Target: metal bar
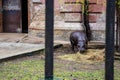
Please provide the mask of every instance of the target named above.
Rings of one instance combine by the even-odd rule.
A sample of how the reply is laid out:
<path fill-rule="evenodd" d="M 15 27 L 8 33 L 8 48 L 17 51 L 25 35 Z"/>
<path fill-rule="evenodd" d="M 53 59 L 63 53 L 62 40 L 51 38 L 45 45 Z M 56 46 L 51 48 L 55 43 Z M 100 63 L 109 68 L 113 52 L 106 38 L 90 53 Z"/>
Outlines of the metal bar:
<path fill-rule="evenodd" d="M 120 15 L 119 4 L 118 7 L 118 11 L 117 9 L 118 17 L 117 15 L 118 20 L 117 24 L 118 22 L 117 28 L 118 26 L 118 50 L 117 50 L 120 54 Z"/>
<path fill-rule="evenodd" d="M 116 5 L 116 51 L 119 52 L 119 10 L 118 5 L 117 3 Z M 118 0 L 116 2 L 118 3 Z"/>
<path fill-rule="evenodd" d="M 118 26 L 118 51 L 120 54 L 120 16 L 119 14 L 118 23 L 119 23 Z"/>
<path fill-rule="evenodd" d="M 106 47 L 105 51 L 106 55 L 105 53 L 105 80 L 114 80 L 114 32 L 115 18 L 115 0 L 107 0 L 107 4 L 106 15 L 106 45 L 105 49 Z"/>
<path fill-rule="evenodd" d="M 46 15 L 45 16 L 46 20 L 45 25 L 46 23 L 45 34 L 45 80 L 53 80 L 53 38 L 54 32 L 53 34 L 54 24 L 54 0 L 46 0 Z"/>
<path fill-rule="evenodd" d="M 118 24 L 118 20 L 117 11 L 116 14 L 116 22 L 117 20 L 116 27 L 116 50 L 118 53 L 119 42 L 118 44 L 119 40 L 118 41 L 119 38 L 119 34 L 118 36 L 119 32 Z"/>

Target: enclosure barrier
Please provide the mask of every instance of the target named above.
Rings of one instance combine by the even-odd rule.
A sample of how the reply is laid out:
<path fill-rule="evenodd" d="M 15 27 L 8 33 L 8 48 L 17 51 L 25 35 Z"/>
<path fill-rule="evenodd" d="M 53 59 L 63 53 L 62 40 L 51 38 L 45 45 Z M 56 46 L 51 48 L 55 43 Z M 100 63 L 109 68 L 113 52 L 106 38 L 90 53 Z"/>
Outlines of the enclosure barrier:
<path fill-rule="evenodd" d="M 106 47 L 105 52 L 105 80 L 114 80 L 114 26 L 115 22 L 114 24 L 115 18 L 115 0 L 107 0 L 106 19 L 106 45 L 105 49 Z M 52 77 L 54 76 L 53 73 L 53 63 L 54 65 L 53 60 L 53 36 L 54 32 L 53 34 L 54 24 L 54 0 L 46 0 L 46 22 L 45 37 L 45 80 L 51 80 L 55 79 Z"/>
<path fill-rule="evenodd" d="M 54 45 L 53 41 L 53 37 L 54 33 L 53 34 L 54 30 L 53 32 L 54 26 L 54 0 L 46 0 L 46 11 L 45 20 L 46 18 L 45 26 L 46 24 L 45 33 L 45 80 L 53 80 L 53 43 Z"/>
<path fill-rule="evenodd" d="M 114 29 L 115 21 L 115 0 L 107 0 L 107 4 L 106 15 L 106 45 L 105 49 L 106 47 L 105 54 L 105 80 L 114 80 L 114 31 L 115 27 Z"/>

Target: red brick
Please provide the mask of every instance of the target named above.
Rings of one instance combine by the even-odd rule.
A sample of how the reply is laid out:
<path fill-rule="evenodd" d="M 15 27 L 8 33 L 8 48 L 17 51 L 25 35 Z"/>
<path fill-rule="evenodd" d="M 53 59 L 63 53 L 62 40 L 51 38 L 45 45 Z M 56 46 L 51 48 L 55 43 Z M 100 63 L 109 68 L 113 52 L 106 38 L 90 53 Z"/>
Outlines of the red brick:
<path fill-rule="evenodd" d="M 97 0 L 97 4 L 104 4 L 106 1 L 107 0 Z"/>
<path fill-rule="evenodd" d="M 89 6 L 89 12 L 102 12 L 102 10 L 103 6 L 98 4 L 99 5 L 94 4 L 93 6 L 93 4 Z"/>
<path fill-rule="evenodd" d="M 97 0 L 89 0 L 89 3 L 97 3 Z"/>
<path fill-rule="evenodd" d="M 89 22 L 96 22 L 97 18 L 97 14 L 89 14 Z"/>

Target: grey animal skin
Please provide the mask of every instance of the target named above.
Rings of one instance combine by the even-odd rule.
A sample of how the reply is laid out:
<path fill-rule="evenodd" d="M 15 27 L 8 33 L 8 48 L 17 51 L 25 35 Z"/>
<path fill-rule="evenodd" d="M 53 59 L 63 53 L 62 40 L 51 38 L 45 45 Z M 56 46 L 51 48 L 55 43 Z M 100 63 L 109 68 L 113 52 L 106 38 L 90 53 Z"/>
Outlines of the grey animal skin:
<path fill-rule="evenodd" d="M 79 51 L 81 53 L 85 52 L 87 48 L 87 42 L 88 42 L 86 34 L 84 31 L 75 31 L 71 33 L 70 36 L 70 40 L 72 48 L 73 51 L 76 52 L 75 49 L 76 47 L 77 51 Z"/>

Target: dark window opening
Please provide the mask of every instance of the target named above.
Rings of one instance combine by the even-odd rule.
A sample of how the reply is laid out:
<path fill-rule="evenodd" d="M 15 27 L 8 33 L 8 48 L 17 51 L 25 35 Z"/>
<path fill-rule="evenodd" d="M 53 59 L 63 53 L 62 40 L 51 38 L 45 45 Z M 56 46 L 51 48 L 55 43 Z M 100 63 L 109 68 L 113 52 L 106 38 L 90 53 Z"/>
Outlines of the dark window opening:
<path fill-rule="evenodd" d="M 21 6 L 22 10 L 22 33 L 28 33 L 28 0 L 21 0 L 22 8 Z"/>
<path fill-rule="evenodd" d="M 11 0 L 9 3 L 9 0 L 4 0 L 2 1 L 3 13 L 3 19 L 2 17 L 3 20 L 2 21 L 3 25 L 2 23 L 3 28 L 3 32 L 15 33 L 20 32 L 24 33 L 28 33 L 28 0 L 17 0 L 21 2 L 18 4 L 16 0 L 14 5 L 13 3 L 14 1 L 15 0 Z M 19 5 L 20 3 L 21 7 L 21 10 L 19 10 L 18 8 L 14 8 L 12 9 L 9 7 L 13 7 Z M 12 5 L 9 5 L 10 4 Z"/>

